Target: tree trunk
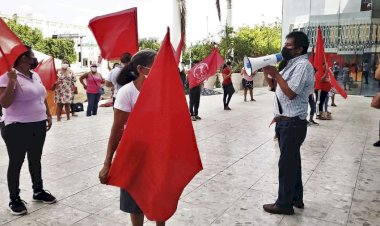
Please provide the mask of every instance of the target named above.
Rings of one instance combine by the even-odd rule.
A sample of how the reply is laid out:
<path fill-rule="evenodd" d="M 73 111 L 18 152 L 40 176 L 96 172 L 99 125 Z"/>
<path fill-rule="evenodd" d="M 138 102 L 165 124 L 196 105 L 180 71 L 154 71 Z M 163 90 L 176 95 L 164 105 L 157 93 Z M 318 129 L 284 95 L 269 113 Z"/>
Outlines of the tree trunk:
<path fill-rule="evenodd" d="M 232 27 L 232 0 L 226 0 L 227 4 L 227 17 L 226 22 L 228 27 Z"/>

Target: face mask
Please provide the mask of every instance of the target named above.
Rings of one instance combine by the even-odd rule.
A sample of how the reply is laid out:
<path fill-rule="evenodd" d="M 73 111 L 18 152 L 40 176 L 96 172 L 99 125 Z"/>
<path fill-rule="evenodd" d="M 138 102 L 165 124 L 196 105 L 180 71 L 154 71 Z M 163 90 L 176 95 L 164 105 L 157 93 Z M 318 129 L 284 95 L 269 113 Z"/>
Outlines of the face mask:
<path fill-rule="evenodd" d="M 98 72 L 97 71 L 97 68 L 95 67 L 91 67 L 91 71 L 94 73 Z"/>
<path fill-rule="evenodd" d="M 291 55 L 291 50 L 293 49 L 289 49 L 285 47 L 283 47 L 281 53 L 282 57 L 287 61 L 291 60 L 293 57 L 292 53 Z"/>
<path fill-rule="evenodd" d="M 30 69 L 34 69 L 38 66 L 38 62 L 37 58 L 30 58 L 34 60 L 33 61 L 30 66 Z"/>
<path fill-rule="evenodd" d="M 64 69 L 67 69 L 69 66 L 69 64 L 64 63 L 60 66 Z"/>

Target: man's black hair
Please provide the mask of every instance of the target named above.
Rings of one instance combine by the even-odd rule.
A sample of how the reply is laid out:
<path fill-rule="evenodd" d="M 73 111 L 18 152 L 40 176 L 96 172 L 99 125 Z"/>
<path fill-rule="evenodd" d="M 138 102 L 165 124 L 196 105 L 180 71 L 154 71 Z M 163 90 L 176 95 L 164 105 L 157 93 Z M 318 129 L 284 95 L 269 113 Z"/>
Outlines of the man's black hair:
<path fill-rule="evenodd" d="M 309 46 L 309 42 L 308 37 L 304 32 L 298 31 L 294 31 L 290 33 L 286 36 L 286 39 L 293 38 L 295 47 L 297 48 L 302 47 L 303 49 L 302 54 L 306 54 Z"/>

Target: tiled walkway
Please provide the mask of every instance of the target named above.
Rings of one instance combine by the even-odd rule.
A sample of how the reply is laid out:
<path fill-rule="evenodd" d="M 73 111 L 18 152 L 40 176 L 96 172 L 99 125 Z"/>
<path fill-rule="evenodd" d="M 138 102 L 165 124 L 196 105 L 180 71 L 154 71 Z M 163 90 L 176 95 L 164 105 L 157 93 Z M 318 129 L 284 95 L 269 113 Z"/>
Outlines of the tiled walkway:
<path fill-rule="evenodd" d="M 277 163 L 279 155 L 278 145 L 273 141 L 274 127 L 267 128 L 272 118 L 273 94 L 262 88 L 255 91 L 257 102 L 243 102 L 241 94 L 233 96 L 231 105 L 232 111 L 223 111 L 221 95 L 201 98 L 200 115 L 203 119 L 193 123 L 204 168 L 186 188 L 179 203 L 177 213 L 168 221 L 167 225 L 179 226 L 184 225 L 223 225 L 227 226 L 240 225 L 380 225 L 380 149 L 371 146 L 378 138 L 378 123 L 380 112 L 370 108 L 370 98 L 351 96 L 345 101 L 338 97 L 337 108 L 330 108 L 334 120 L 320 122 L 320 126 L 308 127 L 308 134 L 302 149 L 303 176 L 305 209 L 299 210 L 292 216 L 271 215 L 262 211 L 262 204 L 275 201 L 277 190 Z M 119 210 L 119 190 L 114 187 L 100 185 L 98 181 L 98 172 L 103 163 L 112 119 L 112 108 L 101 108 L 98 116 L 86 118 L 84 113 L 70 121 L 55 122 L 52 129 L 48 134 L 43 157 L 43 176 L 46 189 L 52 192 L 59 200 L 57 204 L 45 205 L 32 202 L 31 185 L 27 164 L 24 163 L 21 178 L 22 197 L 28 204 L 29 215 L 21 217 L 14 217 L 7 211 L 8 199 L 6 176 L 8 158 L 2 139 L 0 143 L 0 225 L 130 225 L 129 216 Z M 151 221 L 146 225 L 154 225 Z"/>

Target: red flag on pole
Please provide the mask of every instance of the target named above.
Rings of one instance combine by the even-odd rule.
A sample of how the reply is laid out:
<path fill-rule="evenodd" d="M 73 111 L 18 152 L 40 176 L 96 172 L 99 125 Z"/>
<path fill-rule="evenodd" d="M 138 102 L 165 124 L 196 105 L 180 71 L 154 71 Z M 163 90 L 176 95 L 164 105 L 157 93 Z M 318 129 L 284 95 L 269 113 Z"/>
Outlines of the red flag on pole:
<path fill-rule="evenodd" d="M 185 187 L 198 172 L 203 169 L 191 121 L 189 115 L 186 101 L 170 41 L 169 31 L 168 31 L 146 81 L 145 81 L 137 102 L 128 120 L 127 125 L 116 152 L 109 174 L 108 184 L 123 188 L 129 192 L 148 219 L 156 221 L 166 221 L 175 213 L 179 199 Z M 151 101 L 154 95 L 155 100 Z"/>
<path fill-rule="evenodd" d="M 182 51 L 184 44 L 184 33 L 182 33 L 181 36 L 181 38 L 175 53 L 175 59 L 178 66 L 180 60 Z"/>
<path fill-rule="evenodd" d="M 326 59 L 325 51 L 324 48 L 324 44 L 322 36 L 322 32 L 320 27 L 318 27 L 317 39 L 316 44 L 316 52 L 314 56 L 314 67 L 315 67 L 317 71 L 315 75 L 316 79 L 316 88 L 318 88 L 318 83 L 321 79 L 323 75 L 324 67 L 326 67 L 328 71 L 328 74 L 331 84 L 335 89 L 343 98 L 347 98 L 347 94 L 342 88 L 336 80 L 328 66 Z"/>
<path fill-rule="evenodd" d="M 110 60 L 115 59 L 119 59 L 123 53 L 128 52 L 132 55 L 138 51 L 138 38 L 137 15 L 137 8 L 132 8 L 126 10 L 114 13 L 96 17 L 90 20 L 89 27 L 93 33 L 101 51 L 101 56 L 105 59 Z"/>
<path fill-rule="evenodd" d="M 224 59 L 220 54 L 217 48 L 214 48 L 211 54 L 208 56 L 198 64 L 189 70 L 188 74 L 189 86 L 190 89 L 196 86 L 197 86 L 210 77 L 216 74 L 217 70 L 223 65 Z"/>
<path fill-rule="evenodd" d="M 38 65 L 36 69 L 33 70 L 38 73 L 44 86 L 46 90 L 52 90 L 54 85 L 57 80 L 57 73 L 54 60 L 54 58 L 53 56 L 45 60 L 41 61 Z"/>
<path fill-rule="evenodd" d="M 11 69 L 13 66 L 17 58 L 22 54 L 27 51 L 27 49 L 20 40 L 9 28 L 4 21 L 0 18 L 0 76 Z"/>

